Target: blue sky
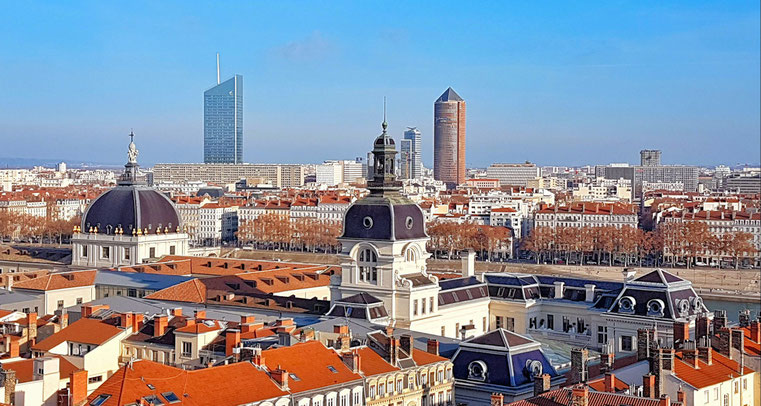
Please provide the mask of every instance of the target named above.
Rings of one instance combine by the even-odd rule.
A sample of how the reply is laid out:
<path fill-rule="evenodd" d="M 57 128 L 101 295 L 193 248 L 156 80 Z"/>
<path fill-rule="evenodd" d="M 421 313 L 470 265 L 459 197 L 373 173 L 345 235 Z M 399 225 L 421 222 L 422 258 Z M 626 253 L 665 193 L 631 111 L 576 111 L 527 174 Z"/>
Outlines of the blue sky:
<path fill-rule="evenodd" d="M 134 129 L 144 165 L 160 162 L 193 162 L 202 160 L 202 92 L 216 83 L 215 52 L 221 53 L 223 79 L 235 73 L 244 74 L 245 160 L 252 162 L 315 162 L 364 156 L 380 129 L 383 96 L 387 96 L 390 134 L 398 137 L 406 126 L 418 126 L 423 133 L 425 163 L 432 162 L 432 102 L 450 85 L 467 101 L 467 166 L 485 166 L 494 161 L 566 165 L 637 161 L 640 148 L 662 149 L 664 163 L 706 164 L 760 162 L 759 1 L 681 1 L 521 2 L 257 1 L 7 2 L 0 16 L 0 157 L 38 157 L 109 163 L 123 163 L 129 128 Z"/>

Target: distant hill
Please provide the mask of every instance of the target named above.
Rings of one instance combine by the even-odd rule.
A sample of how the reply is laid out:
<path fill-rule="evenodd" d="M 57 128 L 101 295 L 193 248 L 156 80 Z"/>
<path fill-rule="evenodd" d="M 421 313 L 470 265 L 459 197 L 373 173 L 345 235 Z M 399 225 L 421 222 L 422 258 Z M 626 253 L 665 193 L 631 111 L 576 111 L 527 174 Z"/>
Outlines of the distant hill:
<path fill-rule="evenodd" d="M 13 168 L 31 168 L 35 166 L 40 166 L 53 168 L 57 164 L 61 162 L 65 162 L 68 168 L 113 169 L 121 167 L 121 165 L 115 164 L 95 162 L 75 162 L 64 159 L 38 158 L 27 158 L 5 157 L 0 157 L 0 169 Z"/>

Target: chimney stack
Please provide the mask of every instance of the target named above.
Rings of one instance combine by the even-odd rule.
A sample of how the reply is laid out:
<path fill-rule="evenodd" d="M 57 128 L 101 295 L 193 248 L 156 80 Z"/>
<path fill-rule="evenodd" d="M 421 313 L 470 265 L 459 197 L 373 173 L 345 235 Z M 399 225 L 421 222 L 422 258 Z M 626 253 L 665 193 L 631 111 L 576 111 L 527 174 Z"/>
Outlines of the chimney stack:
<path fill-rule="evenodd" d="M 545 373 L 538 376 L 534 377 L 534 396 L 537 396 L 550 390 L 551 386 L 551 377 L 549 374 Z"/>
<path fill-rule="evenodd" d="M 261 347 L 258 346 L 253 349 L 252 364 L 262 367 L 265 366 L 264 356 L 263 356 Z"/>
<path fill-rule="evenodd" d="M 33 345 L 36 343 L 37 335 L 37 313 L 33 312 L 27 315 L 27 338 L 31 345 Z"/>
<path fill-rule="evenodd" d="M 677 321 L 673 323 L 673 331 L 674 349 L 681 349 L 685 341 L 690 340 L 689 327 L 689 323 L 687 322 Z"/>
<path fill-rule="evenodd" d="M 573 386 L 572 390 L 572 394 L 571 405 L 576 406 L 588 406 L 589 392 L 588 386 L 582 384 L 578 384 Z"/>
<path fill-rule="evenodd" d="M 195 310 L 194 313 L 194 318 L 197 319 L 206 319 L 206 311 L 204 310 Z"/>
<path fill-rule="evenodd" d="M 503 394 L 499 393 L 492 393 L 491 397 L 490 398 L 490 406 L 503 406 L 504 404 L 504 398 Z"/>
<path fill-rule="evenodd" d="M 64 329 L 64 328 L 68 327 L 69 322 L 69 318 L 68 314 L 64 309 L 59 319 L 60 329 Z"/>
<path fill-rule="evenodd" d="M 158 337 L 162 336 L 166 333 L 166 329 L 168 325 L 168 319 L 166 315 L 157 315 L 153 317 L 154 329 L 154 337 Z"/>
<path fill-rule="evenodd" d="M 172 315 L 176 317 L 182 316 L 182 309 L 181 307 L 177 307 L 172 310 Z"/>
<path fill-rule="evenodd" d="M 686 398 L 685 393 L 681 386 L 680 386 L 677 392 L 677 402 L 681 403 L 684 406 L 686 405 L 685 400 L 686 402 Z"/>
<path fill-rule="evenodd" d="M 414 339 L 410 334 L 405 334 L 400 336 L 400 349 L 406 353 L 409 357 L 413 357 L 414 345 Z"/>
<path fill-rule="evenodd" d="M 697 348 L 698 354 L 698 358 L 703 362 L 708 365 L 712 365 L 712 354 L 713 350 L 710 343 L 710 339 L 705 338 L 698 342 L 700 343 Z"/>
<path fill-rule="evenodd" d="M 752 321 L 750 324 L 750 339 L 755 342 L 757 343 L 761 343 L 761 321 L 757 320 Z"/>
<path fill-rule="evenodd" d="M 340 356 L 343 362 L 348 368 L 352 370 L 353 373 L 359 373 L 361 370 L 361 366 L 360 357 L 359 353 L 355 350 L 356 351 L 342 353 Z"/>
<path fill-rule="evenodd" d="M 139 332 L 139 330 L 143 327 L 144 323 L 144 315 L 142 314 L 135 314 L 132 320 L 133 324 L 132 325 L 132 329 L 133 333 Z"/>
<path fill-rule="evenodd" d="M 670 399 L 668 395 L 666 394 L 664 394 L 660 396 L 659 402 L 659 406 L 670 406 Z"/>
<path fill-rule="evenodd" d="M 586 383 L 588 378 L 588 350 L 585 348 L 573 348 L 571 352 L 571 363 L 572 383 Z"/>
<path fill-rule="evenodd" d="M 711 335 L 710 328 L 710 321 L 708 318 L 707 314 L 703 313 L 698 316 L 696 320 L 696 328 L 695 326 L 696 334 L 696 339 L 699 340 L 704 337 L 708 337 Z"/>
<path fill-rule="evenodd" d="M 720 332 L 721 328 L 727 327 L 728 323 L 728 319 L 725 310 L 714 310 L 713 329 L 714 333 Z"/>
<path fill-rule="evenodd" d="M 427 352 L 435 355 L 439 355 L 439 343 L 437 340 L 433 339 L 428 339 L 427 342 Z"/>
<path fill-rule="evenodd" d="M 638 361 L 647 360 L 651 358 L 652 351 L 657 343 L 657 338 L 656 331 L 651 329 L 638 329 L 637 334 L 637 357 Z"/>
<path fill-rule="evenodd" d="M 230 356 L 234 354 L 234 349 L 238 347 L 241 342 L 240 334 L 240 330 L 234 329 L 227 329 L 225 336 L 225 352 L 226 356 Z"/>
<path fill-rule="evenodd" d="M 613 370 L 614 361 L 615 359 L 614 351 L 611 347 L 613 346 L 609 343 L 607 343 L 602 346 L 602 352 L 600 356 L 600 372 L 603 374 Z"/>
<path fill-rule="evenodd" d="M 728 358 L 732 359 L 732 353 L 731 349 L 733 348 L 733 335 L 729 327 L 723 327 L 718 330 L 719 334 L 718 352 Z"/>
<path fill-rule="evenodd" d="M 78 405 L 87 399 L 88 374 L 87 370 L 79 370 L 70 373 L 69 378 L 69 387 L 70 405 Z"/>
<path fill-rule="evenodd" d="M 694 342 L 692 341 L 687 341 L 683 344 L 682 355 L 683 359 L 687 364 L 696 369 L 700 368 L 699 367 L 698 356 L 698 351 Z"/>
<path fill-rule="evenodd" d="M 270 374 L 273 380 L 278 383 L 282 390 L 288 390 L 288 372 L 280 368 L 280 365 L 278 365 L 277 369 L 273 370 Z"/>
<path fill-rule="evenodd" d="M 467 251 L 463 251 L 461 255 L 462 259 L 462 277 L 470 277 L 475 275 L 475 253 L 472 249 Z"/>
<path fill-rule="evenodd" d="M 650 398 L 655 398 L 655 383 L 656 377 L 651 372 L 643 376 L 643 397 Z"/>
<path fill-rule="evenodd" d="M 615 383 L 615 376 L 612 372 L 609 372 L 605 373 L 604 378 L 605 392 L 614 393 L 616 392 Z"/>

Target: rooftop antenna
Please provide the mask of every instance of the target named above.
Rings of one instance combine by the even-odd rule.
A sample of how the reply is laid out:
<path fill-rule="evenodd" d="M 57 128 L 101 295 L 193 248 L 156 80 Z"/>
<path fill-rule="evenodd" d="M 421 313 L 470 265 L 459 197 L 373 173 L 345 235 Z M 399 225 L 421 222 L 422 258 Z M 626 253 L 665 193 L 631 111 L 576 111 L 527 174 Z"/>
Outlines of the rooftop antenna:
<path fill-rule="evenodd" d="M 220 78 L 220 65 L 219 58 L 219 54 L 217 51 L 216 55 L 217 73 L 217 83 L 218 85 L 221 83 Z"/>

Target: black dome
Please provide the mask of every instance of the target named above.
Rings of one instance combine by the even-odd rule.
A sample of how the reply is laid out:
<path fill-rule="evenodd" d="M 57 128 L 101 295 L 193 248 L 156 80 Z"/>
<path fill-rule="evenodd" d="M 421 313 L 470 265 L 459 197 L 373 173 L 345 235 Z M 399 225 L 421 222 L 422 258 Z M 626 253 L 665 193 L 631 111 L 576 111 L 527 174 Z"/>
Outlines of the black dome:
<path fill-rule="evenodd" d="M 90 227 L 98 227 L 98 233 L 113 234 L 118 227 L 122 228 L 124 234 L 131 234 L 133 229 L 147 229 L 153 232 L 159 228 L 168 228 L 168 232 L 175 232 L 180 225 L 180 217 L 172 202 L 165 195 L 151 188 L 132 185 L 127 186 L 118 186 L 102 194 L 91 203 L 85 212 L 82 223 L 82 232 L 89 232 Z"/>
<path fill-rule="evenodd" d="M 371 195 L 358 201 L 347 210 L 344 219 L 344 230 L 342 238 L 355 238 L 377 240 L 400 240 L 426 238 L 424 214 L 418 205 L 408 199 L 398 196 L 391 198 L 387 196 L 375 196 Z"/>

